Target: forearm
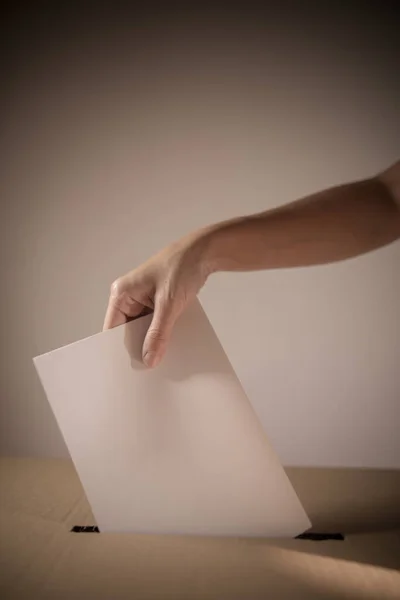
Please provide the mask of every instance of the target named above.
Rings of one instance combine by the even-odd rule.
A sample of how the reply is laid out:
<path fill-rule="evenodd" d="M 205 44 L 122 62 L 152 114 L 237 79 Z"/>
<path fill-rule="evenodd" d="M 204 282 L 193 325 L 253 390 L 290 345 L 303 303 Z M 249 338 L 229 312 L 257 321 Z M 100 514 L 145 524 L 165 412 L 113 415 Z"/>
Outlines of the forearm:
<path fill-rule="evenodd" d="M 219 271 L 240 271 L 305 266 L 334 262 L 362 254 L 390 243 L 400 237 L 400 211 L 393 185 L 382 176 L 363 181 L 335 187 L 267 212 L 218 224 L 204 231 L 206 261 L 210 272 Z"/>

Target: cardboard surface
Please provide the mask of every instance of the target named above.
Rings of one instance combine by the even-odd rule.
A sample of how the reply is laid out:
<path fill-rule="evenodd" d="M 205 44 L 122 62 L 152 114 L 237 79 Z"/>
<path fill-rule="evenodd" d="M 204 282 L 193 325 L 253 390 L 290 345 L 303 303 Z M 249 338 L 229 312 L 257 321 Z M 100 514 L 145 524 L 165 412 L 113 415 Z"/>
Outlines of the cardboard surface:
<path fill-rule="evenodd" d="M 309 528 L 310 523 L 241 386 L 200 304 L 196 300 L 177 322 L 166 357 L 161 366 L 154 370 L 145 369 L 141 359 L 142 341 L 152 318 L 148 316 L 36 358 L 35 364 L 101 531 L 126 531 L 150 533 L 292 537 Z"/>
<path fill-rule="evenodd" d="M 400 596 L 400 536 L 398 532 L 348 535 L 344 542 L 310 542 L 298 540 L 277 540 L 166 536 L 127 534 L 74 534 L 69 531 L 75 524 L 93 524 L 94 519 L 71 460 L 3 459 L 0 463 L 0 597 L 9 600 L 33 598 L 37 600 L 68 600 L 72 598 L 90 600 L 122 600 L 136 598 L 140 600 L 252 600 L 277 599 L 338 600 L 344 598 L 372 600 L 397 600 Z M 288 473 L 306 507 L 312 507 L 319 530 L 323 530 L 332 517 L 338 527 L 350 523 L 352 514 L 360 521 L 359 512 L 367 514 L 372 506 L 364 492 L 383 486 L 375 496 L 375 527 L 379 529 L 381 517 L 388 526 L 384 513 L 388 509 L 393 516 L 393 525 L 400 524 L 400 506 L 398 502 L 400 483 L 400 472 L 355 471 L 312 469 L 290 469 Z"/>

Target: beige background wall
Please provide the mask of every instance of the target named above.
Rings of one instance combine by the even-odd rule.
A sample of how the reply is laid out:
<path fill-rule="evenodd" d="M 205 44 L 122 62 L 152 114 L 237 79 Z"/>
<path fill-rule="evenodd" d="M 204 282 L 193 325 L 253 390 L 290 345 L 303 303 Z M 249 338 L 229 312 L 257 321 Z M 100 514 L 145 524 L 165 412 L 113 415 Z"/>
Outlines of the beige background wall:
<path fill-rule="evenodd" d="M 14 14 L 9 44 L 11 52 L 2 113 L 1 276 L 1 450 L 7 454 L 65 456 L 66 450 L 35 373 L 31 357 L 101 330 L 110 282 L 179 235 L 208 222 L 272 207 L 327 186 L 371 175 L 400 156 L 400 131 L 397 27 L 389 3 L 357 12 L 337 9 L 329 15 L 288 12 L 284 2 L 281 9 L 262 13 L 225 11 L 181 15 L 169 13 L 146 14 L 68 15 L 50 21 L 29 13 L 22 20 Z M 201 295 L 204 306 L 270 438 L 285 465 L 400 467 L 400 318 L 400 244 L 396 244 L 373 254 L 333 266 L 273 272 L 214 276 Z"/>

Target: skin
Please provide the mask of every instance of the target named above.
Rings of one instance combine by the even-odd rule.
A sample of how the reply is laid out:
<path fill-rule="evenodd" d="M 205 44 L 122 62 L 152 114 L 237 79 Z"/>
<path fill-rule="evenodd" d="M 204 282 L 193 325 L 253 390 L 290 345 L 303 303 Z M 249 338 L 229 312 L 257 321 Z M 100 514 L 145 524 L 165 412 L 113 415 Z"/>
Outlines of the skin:
<path fill-rule="evenodd" d="M 328 189 L 272 210 L 215 224 L 193 232 L 168 246 L 136 269 L 119 278 L 112 284 L 104 329 L 112 328 L 140 315 L 153 312 L 152 322 L 143 344 L 143 359 L 146 366 L 153 367 L 159 364 L 166 350 L 176 320 L 186 307 L 196 296 L 211 274 L 220 271 L 248 271 L 314 265 L 339 261 L 360 255 L 386 245 L 400 238 L 400 160 L 383 172 L 371 178 Z"/>

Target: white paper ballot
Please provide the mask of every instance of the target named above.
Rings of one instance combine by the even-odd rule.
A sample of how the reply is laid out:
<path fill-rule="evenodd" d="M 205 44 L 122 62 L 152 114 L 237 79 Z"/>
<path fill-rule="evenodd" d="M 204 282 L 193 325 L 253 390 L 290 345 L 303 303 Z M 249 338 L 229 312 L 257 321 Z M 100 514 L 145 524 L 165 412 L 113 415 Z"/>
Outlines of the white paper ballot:
<path fill-rule="evenodd" d="M 34 363 L 90 503 L 100 531 L 215 535 L 226 536 L 294 536 L 309 528 L 310 522 L 267 438 L 200 304 L 197 300 L 186 311 L 177 322 L 166 356 L 160 366 L 153 370 L 145 369 L 141 359 L 142 343 L 151 319 L 147 316 L 35 358 Z"/>

